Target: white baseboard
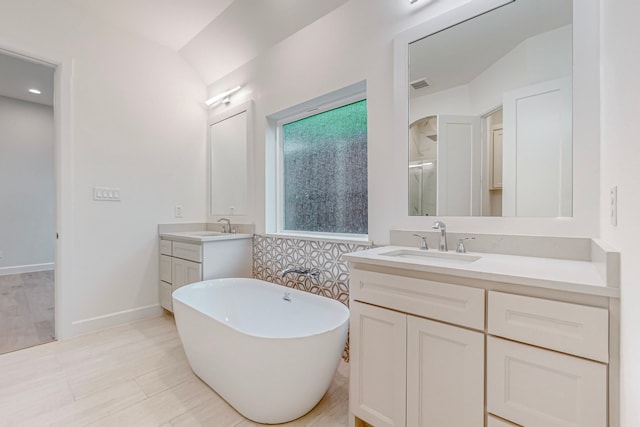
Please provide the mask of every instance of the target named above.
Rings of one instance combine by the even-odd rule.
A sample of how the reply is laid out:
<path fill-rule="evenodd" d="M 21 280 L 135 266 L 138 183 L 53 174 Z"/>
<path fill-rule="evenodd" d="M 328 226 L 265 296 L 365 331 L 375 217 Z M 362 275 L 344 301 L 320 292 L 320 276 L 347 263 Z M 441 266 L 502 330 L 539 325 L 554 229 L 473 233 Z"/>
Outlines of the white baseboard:
<path fill-rule="evenodd" d="M 109 314 L 81 320 L 72 321 L 68 333 L 68 337 L 72 337 L 92 332 L 143 319 L 157 317 L 162 314 L 162 307 L 158 304 L 150 305 Z"/>
<path fill-rule="evenodd" d="M 47 263 L 27 265 L 16 266 L 6 267 L 0 267 L 0 276 L 8 275 L 29 273 L 45 271 L 54 270 L 55 263 Z"/>

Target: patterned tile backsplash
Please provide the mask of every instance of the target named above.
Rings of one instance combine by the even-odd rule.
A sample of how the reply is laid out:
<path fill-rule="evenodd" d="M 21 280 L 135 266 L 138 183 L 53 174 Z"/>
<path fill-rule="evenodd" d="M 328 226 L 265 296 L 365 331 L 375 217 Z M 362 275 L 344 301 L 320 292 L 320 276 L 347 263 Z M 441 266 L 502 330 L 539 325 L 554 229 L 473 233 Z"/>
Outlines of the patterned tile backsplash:
<path fill-rule="evenodd" d="M 347 262 L 340 259 L 343 254 L 371 248 L 369 244 L 343 243 L 261 235 L 254 235 L 253 274 L 255 278 L 297 289 L 326 296 L 337 300 L 348 306 L 349 302 L 349 270 Z M 299 266 L 307 268 L 316 268 L 320 270 L 320 275 L 316 278 L 309 278 L 293 273 L 281 278 L 279 272 L 291 266 Z M 348 361 L 348 343 L 342 358 Z"/>

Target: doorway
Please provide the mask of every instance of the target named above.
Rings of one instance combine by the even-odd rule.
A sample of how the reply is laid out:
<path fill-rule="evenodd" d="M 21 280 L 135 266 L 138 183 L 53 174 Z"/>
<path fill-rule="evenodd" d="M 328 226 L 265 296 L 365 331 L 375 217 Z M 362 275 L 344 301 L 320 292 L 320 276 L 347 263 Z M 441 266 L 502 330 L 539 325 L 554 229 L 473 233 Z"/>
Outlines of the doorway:
<path fill-rule="evenodd" d="M 0 211 L 0 354 L 51 341 L 55 338 L 55 318 L 56 186 L 55 156 L 56 142 L 54 111 L 54 79 L 55 67 L 32 59 L 0 51 L 0 203 L 2 207 Z"/>

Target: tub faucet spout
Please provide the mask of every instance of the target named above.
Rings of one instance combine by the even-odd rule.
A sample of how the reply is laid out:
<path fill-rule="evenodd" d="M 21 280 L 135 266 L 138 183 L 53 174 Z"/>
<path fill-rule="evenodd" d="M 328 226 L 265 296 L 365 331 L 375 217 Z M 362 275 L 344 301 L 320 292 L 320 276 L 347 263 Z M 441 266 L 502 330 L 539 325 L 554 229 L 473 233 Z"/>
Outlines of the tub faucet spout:
<path fill-rule="evenodd" d="M 300 275 L 304 275 L 308 278 L 314 278 L 320 276 L 320 270 L 316 268 L 306 268 L 299 266 L 295 266 L 293 267 L 289 267 L 285 269 L 280 272 L 280 277 L 283 278 L 290 273 L 295 273 Z"/>

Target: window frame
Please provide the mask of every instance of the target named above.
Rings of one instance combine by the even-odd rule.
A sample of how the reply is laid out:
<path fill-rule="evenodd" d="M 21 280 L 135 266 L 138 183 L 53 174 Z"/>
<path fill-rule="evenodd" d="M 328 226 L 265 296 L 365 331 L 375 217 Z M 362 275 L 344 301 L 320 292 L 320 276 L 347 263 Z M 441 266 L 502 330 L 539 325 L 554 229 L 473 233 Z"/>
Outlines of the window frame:
<path fill-rule="evenodd" d="M 293 122 L 361 101 L 367 100 L 366 91 L 360 91 L 354 94 L 333 97 L 327 101 L 307 105 L 303 104 L 275 121 L 275 178 L 276 182 L 275 195 L 275 209 L 276 229 L 274 234 L 295 237 L 351 241 L 369 241 L 369 234 L 341 233 L 306 231 L 290 230 L 284 229 L 284 157 L 283 134 L 283 126 Z M 368 149 L 369 145 L 367 136 L 367 171 L 369 160 Z M 368 107 L 367 109 L 367 120 L 368 118 Z"/>

